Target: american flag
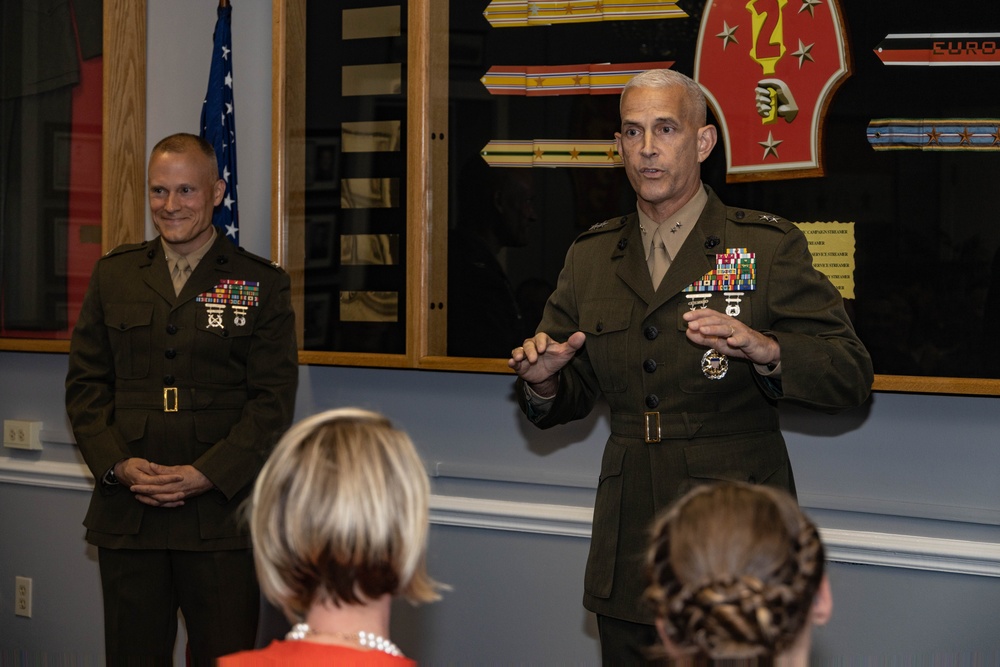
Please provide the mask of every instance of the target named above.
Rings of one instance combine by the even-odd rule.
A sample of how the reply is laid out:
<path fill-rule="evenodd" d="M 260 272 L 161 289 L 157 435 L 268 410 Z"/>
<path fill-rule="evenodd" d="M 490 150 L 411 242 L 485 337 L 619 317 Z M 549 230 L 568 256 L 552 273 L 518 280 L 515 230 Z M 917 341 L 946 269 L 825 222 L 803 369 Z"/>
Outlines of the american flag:
<path fill-rule="evenodd" d="M 227 3 L 218 8 L 218 17 L 214 32 L 214 42 L 208 87 L 201 114 L 201 136 L 213 145 L 218 160 L 220 174 L 227 184 L 223 201 L 214 213 L 212 223 L 238 246 L 239 240 L 239 230 L 236 141 L 232 67 L 232 47 L 231 24 L 232 7 Z"/>

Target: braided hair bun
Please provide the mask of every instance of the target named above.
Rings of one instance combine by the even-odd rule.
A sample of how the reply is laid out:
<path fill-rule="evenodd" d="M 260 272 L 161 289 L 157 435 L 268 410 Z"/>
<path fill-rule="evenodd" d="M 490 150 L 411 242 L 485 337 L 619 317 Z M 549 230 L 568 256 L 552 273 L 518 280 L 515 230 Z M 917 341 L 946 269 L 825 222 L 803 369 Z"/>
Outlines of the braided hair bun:
<path fill-rule="evenodd" d="M 805 626 L 824 573 L 824 551 L 816 526 L 803 515 L 791 495 L 773 488 L 734 483 L 699 487 L 682 498 L 656 522 L 647 561 L 651 582 L 646 594 L 663 626 L 664 633 L 679 650 L 701 657 L 720 659 L 776 656 L 793 644 Z"/>

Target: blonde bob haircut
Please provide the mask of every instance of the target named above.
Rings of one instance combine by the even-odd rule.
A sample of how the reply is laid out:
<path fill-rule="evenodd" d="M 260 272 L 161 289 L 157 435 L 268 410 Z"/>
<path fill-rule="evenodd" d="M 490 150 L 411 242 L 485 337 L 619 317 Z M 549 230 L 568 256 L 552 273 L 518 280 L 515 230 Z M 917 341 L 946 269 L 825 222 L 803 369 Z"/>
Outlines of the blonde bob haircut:
<path fill-rule="evenodd" d="M 257 479 L 251 500 L 250 523 L 255 562 L 263 594 L 292 620 L 303 618 L 314 603 L 327 601 L 335 605 L 362 604 L 386 594 L 403 596 L 414 603 L 437 600 L 439 585 L 426 574 L 425 557 L 428 529 L 429 481 L 411 439 L 382 415 L 352 407 L 326 411 L 296 423 L 281 439 Z"/>

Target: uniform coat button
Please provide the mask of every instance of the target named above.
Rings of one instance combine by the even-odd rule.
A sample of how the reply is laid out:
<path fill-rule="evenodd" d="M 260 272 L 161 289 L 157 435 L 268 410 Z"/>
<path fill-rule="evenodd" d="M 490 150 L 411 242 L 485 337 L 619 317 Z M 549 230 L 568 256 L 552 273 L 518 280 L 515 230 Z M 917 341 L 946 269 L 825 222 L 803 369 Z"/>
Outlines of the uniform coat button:
<path fill-rule="evenodd" d="M 170 324 L 166 326 L 166 332 L 168 335 L 172 335 L 176 334 L 178 329 L 175 325 L 171 324 Z"/>
<path fill-rule="evenodd" d="M 652 359 L 648 359 L 643 362 L 643 369 L 648 373 L 653 373 L 657 368 L 657 363 Z"/>
<path fill-rule="evenodd" d="M 659 402 L 659 398 L 654 394 L 650 394 L 645 398 L 645 402 L 646 406 L 650 409 L 654 409 L 658 406 Z"/>
<path fill-rule="evenodd" d="M 167 359 L 174 359 L 176 356 L 176 350 L 171 348 L 172 349 L 167 349 L 164 354 Z"/>
<path fill-rule="evenodd" d="M 658 337 L 659 331 L 655 326 L 648 326 L 644 331 L 644 336 L 649 340 L 654 340 Z"/>
<path fill-rule="evenodd" d="M 172 386 L 175 382 L 175 377 L 171 375 L 165 375 L 163 379 L 163 382 L 165 386 Z"/>

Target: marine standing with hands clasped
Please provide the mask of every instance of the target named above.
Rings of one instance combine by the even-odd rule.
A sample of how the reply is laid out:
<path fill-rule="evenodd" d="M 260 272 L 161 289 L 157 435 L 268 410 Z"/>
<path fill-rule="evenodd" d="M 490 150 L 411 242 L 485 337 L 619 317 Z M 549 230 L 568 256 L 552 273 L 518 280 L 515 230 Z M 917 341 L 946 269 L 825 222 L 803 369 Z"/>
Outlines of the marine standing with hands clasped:
<path fill-rule="evenodd" d="M 211 145 L 195 135 L 177 134 L 160 141 L 151 152 L 148 174 L 150 210 L 159 236 L 151 241 L 118 247 L 97 262 L 72 339 L 66 383 L 66 403 L 76 440 L 96 482 L 85 521 L 87 542 L 97 546 L 104 601 L 107 664 L 172 664 L 178 606 L 184 615 L 194 665 L 211 665 L 217 656 L 254 646 L 259 600 L 247 528 L 238 511 L 275 443 L 291 422 L 297 385 L 297 352 L 289 278 L 277 265 L 236 248 L 212 226 L 213 208 L 221 203 L 225 187 Z"/>
<path fill-rule="evenodd" d="M 620 102 L 621 130 L 615 133 L 616 145 L 637 198 L 637 212 L 594 225 L 573 242 L 536 334 L 513 350 L 508 364 L 519 376 L 516 396 L 529 420 L 543 429 L 587 416 L 602 393 L 611 409 L 611 433 L 604 451 L 594 511 L 592 538 L 585 577 L 584 606 L 596 614 L 605 664 L 643 663 L 657 638 L 651 613 L 643 603 L 643 558 L 652 518 L 693 486 L 719 479 L 771 485 L 795 492 L 792 471 L 778 421 L 777 402 L 786 401 L 832 412 L 861 405 L 870 394 L 873 372 L 870 357 L 854 331 L 835 286 L 813 267 L 806 239 L 794 225 L 772 214 L 726 206 L 700 179 L 700 166 L 717 143 L 717 129 L 707 123 L 705 96 L 696 82 L 673 70 L 651 70 L 635 76 L 623 89 Z"/>

